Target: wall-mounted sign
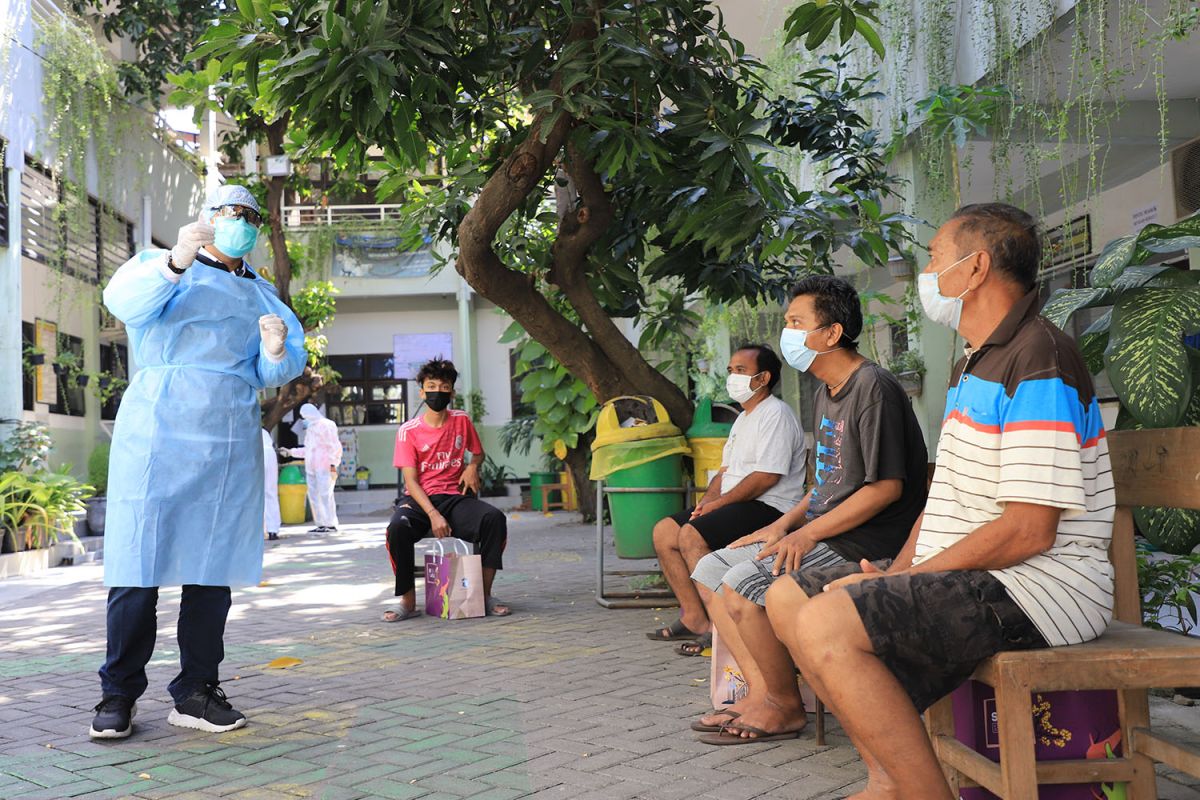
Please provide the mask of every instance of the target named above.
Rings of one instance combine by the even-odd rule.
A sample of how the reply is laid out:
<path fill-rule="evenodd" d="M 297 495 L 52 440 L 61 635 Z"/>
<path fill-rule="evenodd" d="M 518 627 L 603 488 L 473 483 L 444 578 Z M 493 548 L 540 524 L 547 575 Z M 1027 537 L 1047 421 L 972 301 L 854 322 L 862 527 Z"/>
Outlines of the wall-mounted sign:
<path fill-rule="evenodd" d="M 1157 204 L 1155 203 L 1140 208 L 1134 209 L 1131 213 L 1131 224 L 1133 232 L 1138 232 L 1150 224 L 1157 224 L 1159 221 L 1159 210 Z"/>
<path fill-rule="evenodd" d="M 435 333 L 431 334 L 394 334 L 393 375 L 395 379 L 414 380 L 421 365 L 434 358 L 453 360 L 452 347 L 453 338 L 451 333 Z"/>
<path fill-rule="evenodd" d="M 1090 255 L 1092 251 L 1092 242 L 1089 215 L 1083 215 L 1046 231 L 1043 244 L 1046 264 L 1052 266 L 1070 262 Z"/>
<path fill-rule="evenodd" d="M 40 319 L 35 319 L 35 345 L 44 355 L 44 361 L 35 367 L 35 402 L 53 405 L 58 402 L 57 375 L 53 367 L 57 354 L 57 327 L 55 323 Z"/>
<path fill-rule="evenodd" d="M 428 276 L 434 264 L 434 258 L 427 244 L 413 251 L 410 242 L 398 236 L 362 233 L 337 235 L 334 243 L 332 259 L 332 274 L 337 277 L 384 278 L 404 278 Z"/>
<path fill-rule="evenodd" d="M 264 171 L 268 176 L 275 177 L 285 177 L 290 175 L 292 170 L 289 157 L 286 155 L 273 155 L 264 157 Z"/>

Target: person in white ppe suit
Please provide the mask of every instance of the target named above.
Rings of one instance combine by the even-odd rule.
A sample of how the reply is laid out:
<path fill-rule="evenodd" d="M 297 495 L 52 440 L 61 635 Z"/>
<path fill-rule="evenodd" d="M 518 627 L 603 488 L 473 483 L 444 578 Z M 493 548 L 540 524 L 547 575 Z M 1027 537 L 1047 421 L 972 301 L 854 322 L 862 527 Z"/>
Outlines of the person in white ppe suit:
<path fill-rule="evenodd" d="M 103 291 L 104 304 L 127 328 L 133 360 L 139 367 L 124 394 L 115 423 L 110 460 L 104 579 L 108 587 L 106 659 L 99 672 L 103 694 L 89 732 L 93 738 L 123 738 L 131 735 L 136 700 L 148 688 L 145 667 L 154 652 L 158 591 L 161 586 L 183 587 L 177 630 L 181 671 L 168 687 L 174 703 L 167 722 L 214 733 L 244 726 L 246 717 L 232 707 L 219 687 L 218 670 L 233 586 L 257 585 L 262 575 L 263 462 L 258 390 L 285 384 L 302 373 L 306 359 L 302 326 L 271 285 L 242 260 L 253 249 L 262 220 L 257 202 L 245 187 L 225 185 L 208 196 L 197 221 L 182 227 L 172 250 L 146 249 L 120 267 Z"/>
<path fill-rule="evenodd" d="M 262 442 L 264 462 L 264 511 L 263 524 L 268 540 L 278 540 L 282 521 L 278 493 L 278 457 L 269 431 L 262 429 Z"/>
<path fill-rule="evenodd" d="M 341 463 L 343 452 L 336 424 L 322 415 L 316 406 L 305 402 L 298 411 L 306 424 L 303 447 L 286 449 L 286 454 L 305 460 L 305 466 L 308 497 L 316 527 L 308 532 L 323 533 L 336 531 L 338 526 L 334 493 L 338 468 Z"/>

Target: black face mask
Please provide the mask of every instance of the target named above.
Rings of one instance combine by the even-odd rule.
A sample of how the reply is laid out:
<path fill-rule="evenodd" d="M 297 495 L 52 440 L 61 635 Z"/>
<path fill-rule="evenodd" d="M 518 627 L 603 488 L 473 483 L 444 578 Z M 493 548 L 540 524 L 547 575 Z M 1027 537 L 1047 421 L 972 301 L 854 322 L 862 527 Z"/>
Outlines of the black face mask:
<path fill-rule="evenodd" d="M 441 412 L 450 405 L 452 392 L 432 391 L 425 392 L 425 403 L 433 412 Z"/>

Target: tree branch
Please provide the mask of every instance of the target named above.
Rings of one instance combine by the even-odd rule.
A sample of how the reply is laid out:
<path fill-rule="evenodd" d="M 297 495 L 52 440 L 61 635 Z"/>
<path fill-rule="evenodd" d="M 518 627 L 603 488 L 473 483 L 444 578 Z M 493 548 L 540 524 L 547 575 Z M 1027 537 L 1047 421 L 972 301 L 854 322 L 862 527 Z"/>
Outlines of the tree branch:
<path fill-rule="evenodd" d="M 684 393 L 669 379 L 648 363 L 636 347 L 615 324 L 596 298 L 587 279 L 586 267 L 589 249 L 600 239 L 614 218 L 614 211 L 601 179 L 590 162 L 573 143 L 567 143 L 566 169 L 582 201 L 580 208 L 560 218 L 559 233 L 552 248 L 553 260 L 549 280 L 559 287 L 586 327 L 592 339 L 612 362 L 620 365 L 625 375 L 640 393 L 648 393 L 664 404 L 673 421 L 685 427 L 690 424 L 693 408 Z"/>

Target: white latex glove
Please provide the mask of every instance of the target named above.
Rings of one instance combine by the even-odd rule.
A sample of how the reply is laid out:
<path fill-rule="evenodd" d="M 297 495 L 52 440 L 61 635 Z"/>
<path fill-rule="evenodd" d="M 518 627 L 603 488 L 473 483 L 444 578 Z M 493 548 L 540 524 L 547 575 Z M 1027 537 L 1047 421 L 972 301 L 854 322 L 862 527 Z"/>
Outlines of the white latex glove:
<path fill-rule="evenodd" d="M 197 221 L 184 226 L 178 232 L 177 243 L 171 252 L 172 265 L 178 270 L 185 270 L 191 267 L 198 253 L 201 248 L 214 242 L 215 230 L 212 225 Z"/>
<path fill-rule="evenodd" d="M 273 361 L 281 361 L 285 354 L 285 344 L 288 331 L 287 326 L 279 316 L 272 314 L 260 316 L 258 321 L 264 350 L 268 357 Z"/>

